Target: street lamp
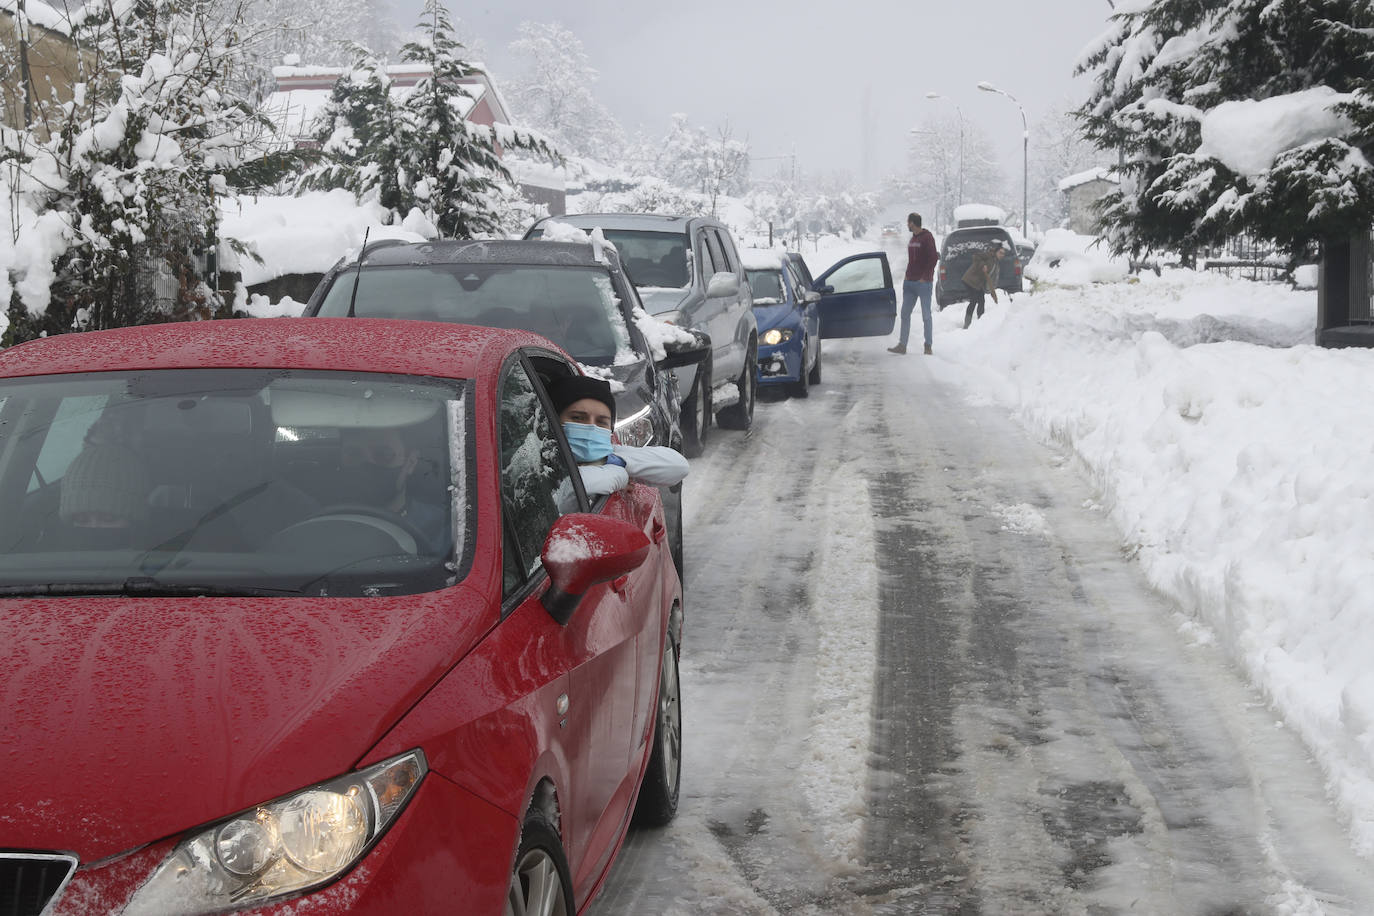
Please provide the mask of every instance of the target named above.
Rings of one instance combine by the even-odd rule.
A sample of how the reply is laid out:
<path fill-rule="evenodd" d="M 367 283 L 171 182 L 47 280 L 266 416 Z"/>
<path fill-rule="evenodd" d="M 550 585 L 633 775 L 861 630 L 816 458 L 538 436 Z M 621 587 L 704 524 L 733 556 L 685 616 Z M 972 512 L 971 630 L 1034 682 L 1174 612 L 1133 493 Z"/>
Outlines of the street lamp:
<path fill-rule="evenodd" d="M 1023 123 L 1023 236 L 1028 236 L 1028 128 L 1024 109 L 1015 97 L 987 82 L 981 82 L 976 85 L 979 90 L 995 93 L 1008 98 L 1016 104 L 1020 113 Z"/>
<path fill-rule="evenodd" d="M 932 100 L 942 99 L 950 102 L 955 107 L 959 120 L 960 129 L 959 142 L 959 180 L 958 203 L 962 205 L 964 182 L 964 161 L 965 127 L 961 109 L 953 100 L 932 91 L 926 93 L 926 98 Z"/>

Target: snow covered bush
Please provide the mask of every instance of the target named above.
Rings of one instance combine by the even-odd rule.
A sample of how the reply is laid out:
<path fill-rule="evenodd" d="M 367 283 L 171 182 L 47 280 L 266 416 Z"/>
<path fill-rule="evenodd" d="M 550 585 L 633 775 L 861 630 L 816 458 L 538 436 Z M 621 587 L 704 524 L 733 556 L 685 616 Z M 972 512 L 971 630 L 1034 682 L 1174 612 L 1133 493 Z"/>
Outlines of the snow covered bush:
<path fill-rule="evenodd" d="M 72 100 L 63 104 L 56 125 L 40 124 L 1 133 L 13 214 L 34 213 L 33 220 L 14 224 L 15 249 L 42 248 L 50 259 L 50 274 L 33 262 L 15 276 L 3 344 L 74 329 L 104 328 L 225 313 L 225 307 L 207 286 L 202 258 L 214 248 L 218 198 L 235 185 L 265 177 L 286 160 L 261 146 L 267 127 L 247 102 L 224 90 L 238 61 L 233 6 L 211 0 L 147 0 L 138 3 L 96 4 L 70 21 L 73 43 L 88 50 L 86 82 L 77 82 Z"/>

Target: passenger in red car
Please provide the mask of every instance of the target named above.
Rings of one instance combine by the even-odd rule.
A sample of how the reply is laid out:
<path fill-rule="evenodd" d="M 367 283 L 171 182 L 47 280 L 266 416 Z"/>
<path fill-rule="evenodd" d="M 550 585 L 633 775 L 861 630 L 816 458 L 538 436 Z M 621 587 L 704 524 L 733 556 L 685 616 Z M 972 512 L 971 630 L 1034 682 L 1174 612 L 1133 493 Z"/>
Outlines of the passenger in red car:
<path fill-rule="evenodd" d="M 615 400 L 609 383 L 604 380 L 585 376 L 568 376 L 551 380 L 546 386 L 580 471 L 584 486 L 589 496 L 606 495 L 627 486 L 633 480 L 657 486 L 674 486 L 690 472 L 687 460 L 676 450 L 660 446 L 633 447 L 613 444 L 611 440 L 615 418 Z"/>
<path fill-rule="evenodd" d="M 61 544 L 70 549 L 84 550 L 129 547 L 136 531 L 147 520 L 149 484 L 141 459 L 130 449 L 118 444 L 88 443 L 71 463 L 62 479 L 59 504 L 59 517 L 66 527 Z"/>
<path fill-rule="evenodd" d="M 341 481 L 346 493 L 346 499 L 382 509 L 404 518 L 424 535 L 431 549 L 438 550 L 447 544 L 448 513 L 427 498 L 423 487 L 415 485 L 423 475 L 424 464 L 418 450 L 408 439 L 420 434 L 414 430 L 403 431 L 400 427 L 377 427 L 373 428 L 345 428 L 340 430 L 340 453 Z"/>

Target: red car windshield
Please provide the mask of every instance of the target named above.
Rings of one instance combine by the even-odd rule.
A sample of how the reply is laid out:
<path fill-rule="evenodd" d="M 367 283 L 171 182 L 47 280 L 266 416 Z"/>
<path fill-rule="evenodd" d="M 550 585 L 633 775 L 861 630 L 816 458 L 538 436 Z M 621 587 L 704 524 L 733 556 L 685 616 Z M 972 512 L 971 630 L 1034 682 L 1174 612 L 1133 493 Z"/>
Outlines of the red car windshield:
<path fill-rule="evenodd" d="M 466 382 L 356 373 L 201 369 L 93 373 L 0 381 L 0 595 L 136 594 L 149 595 L 394 595 L 437 589 L 453 581 L 465 553 Z"/>

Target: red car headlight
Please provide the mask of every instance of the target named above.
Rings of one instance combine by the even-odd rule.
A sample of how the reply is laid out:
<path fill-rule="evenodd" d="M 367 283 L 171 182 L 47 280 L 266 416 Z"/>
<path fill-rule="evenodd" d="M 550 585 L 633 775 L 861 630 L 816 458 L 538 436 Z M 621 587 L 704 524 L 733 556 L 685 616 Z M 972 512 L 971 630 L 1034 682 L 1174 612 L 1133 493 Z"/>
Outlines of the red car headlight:
<path fill-rule="evenodd" d="M 395 819 L 417 787 L 428 768 L 423 753 L 417 750 L 258 807 L 184 838 L 134 896 L 125 912 L 128 916 L 158 914 L 190 916 L 269 900 L 280 895 L 293 894 L 327 883 L 354 864 Z"/>

